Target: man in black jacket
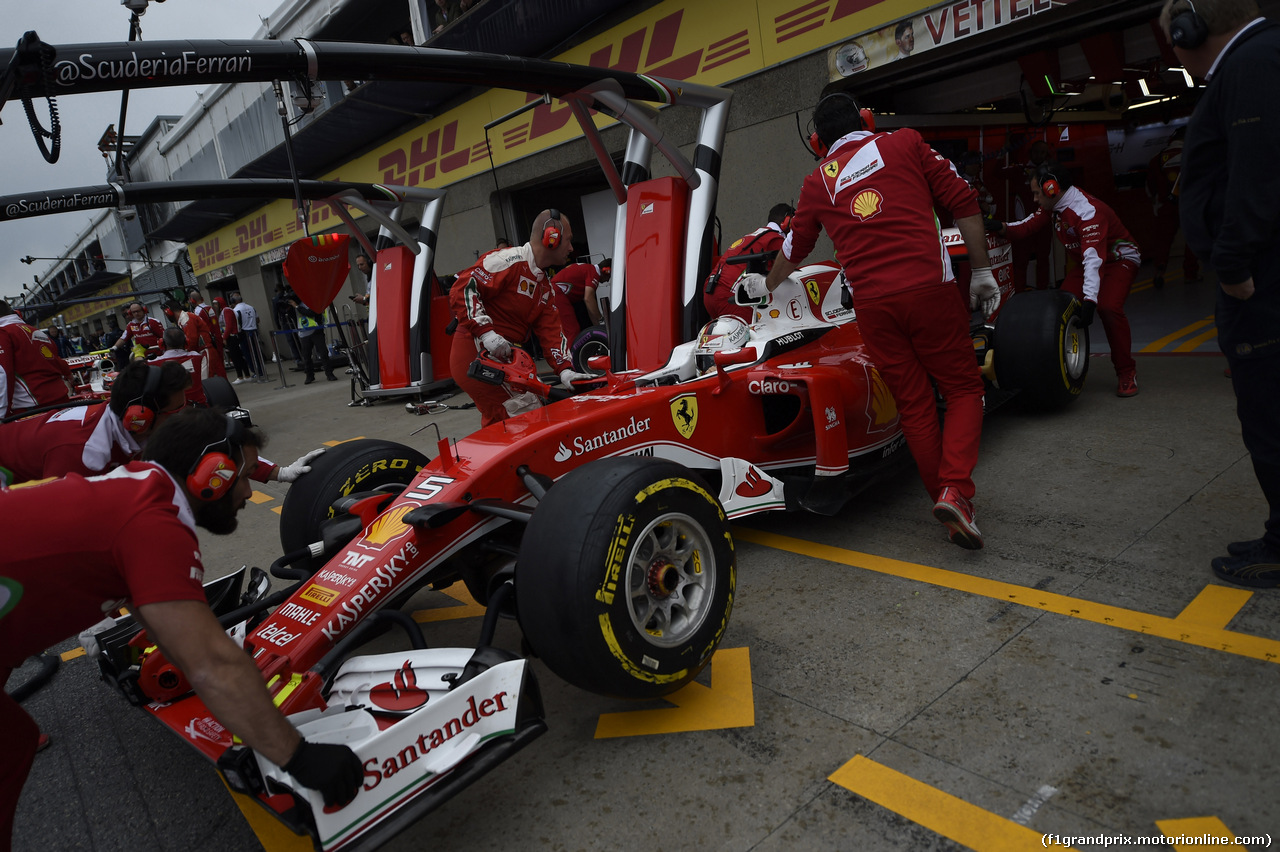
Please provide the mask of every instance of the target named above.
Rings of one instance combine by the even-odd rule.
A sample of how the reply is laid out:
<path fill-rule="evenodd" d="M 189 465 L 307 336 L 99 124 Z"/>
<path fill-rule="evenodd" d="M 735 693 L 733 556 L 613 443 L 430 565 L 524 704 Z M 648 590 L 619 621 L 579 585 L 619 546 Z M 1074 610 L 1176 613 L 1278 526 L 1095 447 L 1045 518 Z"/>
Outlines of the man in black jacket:
<path fill-rule="evenodd" d="M 1219 345 L 1229 362 L 1244 443 L 1270 511 L 1262 538 L 1228 544 L 1228 555 L 1210 563 L 1216 576 L 1235 584 L 1263 588 L 1280 586 L 1280 203 L 1280 171 L 1280 28 L 1261 17 L 1254 0 L 1186 0 L 1166 0 L 1159 21 L 1185 68 L 1208 85 L 1190 121 L 1184 145 L 1179 216 L 1187 243 L 1215 272 L 1219 282 L 1216 317 Z"/>

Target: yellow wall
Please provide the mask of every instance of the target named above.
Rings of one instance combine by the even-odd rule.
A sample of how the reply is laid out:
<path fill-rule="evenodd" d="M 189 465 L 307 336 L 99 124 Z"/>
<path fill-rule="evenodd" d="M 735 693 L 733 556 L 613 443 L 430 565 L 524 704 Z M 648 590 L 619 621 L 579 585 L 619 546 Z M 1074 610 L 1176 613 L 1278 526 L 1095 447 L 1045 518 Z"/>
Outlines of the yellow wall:
<path fill-rule="evenodd" d="M 669 0 L 554 58 L 559 61 L 610 68 L 716 85 L 736 80 L 929 7 L 920 0 L 758 0 L 753 4 L 739 0 Z M 323 176 L 327 179 L 442 188 L 490 168 L 483 125 L 537 98 L 533 95 L 495 88 Z M 292 202 L 282 199 L 190 246 L 194 272 L 199 275 L 303 237 Z M 567 105 L 553 101 L 491 130 L 489 140 L 494 164 L 500 166 L 575 138 L 581 133 Z M 327 206 L 314 208 L 309 225 L 313 231 L 327 230 L 339 222 Z M 612 121 L 598 115 L 597 124 L 603 127 Z"/>

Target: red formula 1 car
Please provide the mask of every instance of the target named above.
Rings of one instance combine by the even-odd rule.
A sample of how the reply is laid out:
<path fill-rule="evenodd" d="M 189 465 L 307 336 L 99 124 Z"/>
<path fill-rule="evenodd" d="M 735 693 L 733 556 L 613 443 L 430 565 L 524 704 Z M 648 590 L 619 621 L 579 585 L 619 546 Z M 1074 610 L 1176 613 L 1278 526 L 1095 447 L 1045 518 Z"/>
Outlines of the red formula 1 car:
<path fill-rule="evenodd" d="M 701 285 L 709 266 L 719 160 L 730 92 L 611 70 L 486 55 L 404 47 L 280 42 L 140 42 L 122 46 L 78 45 L 54 51 L 104 62 L 124 51 L 151 74 L 145 85 L 190 83 L 164 51 L 244 73 L 250 55 L 253 75 L 477 82 L 547 94 L 569 103 L 604 170 L 618 205 L 609 300 L 609 355 L 592 361 L 604 374 L 591 386 L 455 441 L 438 440 L 434 459 L 414 448 L 379 440 L 347 442 L 327 452 L 289 491 L 280 519 L 284 554 L 271 569 L 294 584 L 270 594 L 265 575 L 226 577 L 208 592 L 215 610 L 253 656 L 275 701 L 309 740 L 348 743 L 364 763 L 365 783 L 352 803 L 334 811 L 280 768 L 236 743 L 174 669 L 128 619 L 98 638 L 97 656 L 106 679 L 216 764 L 229 782 L 323 850 L 375 848 L 546 730 L 537 686 L 526 657 L 492 646 L 498 614 L 516 615 L 528 646 L 557 675 L 585 689 L 621 697 L 654 698 L 682 688 L 706 665 L 725 631 L 733 605 L 736 563 L 728 519 L 773 509 L 835 513 L 849 495 L 907 459 L 894 402 L 865 351 L 839 268 L 806 266 L 758 308 L 752 325 L 700 317 Z M 1014 298 L 994 326 L 975 325 L 976 354 L 1005 391 L 1016 387 L 1048 404 L 1069 400 L 1084 377 L 1068 356 L 1082 346 L 1074 302 L 1053 295 Z M 418 589 L 460 583 L 488 607 L 476 647 L 426 649 L 416 624 L 398 610 Z M 427 282 L 438 207 L 416 240 L 378 251 L 379 276 Z M 666 139 L 644 101 L 698 110 L 697 166 Z M 477 373 L 550 398 L 530 359 L 477 363 Z M 389 621 L 404 626 L 414 650 L 369 656 L 355 654 L 364 637 Z M 341 199 L 411 198 L 412 190 L 299 182 L 297 191 L 313 198 L 345 192 Z M 590 113 L 607 113 L 631 128 L 623 169 L 615 169 Z M 140 203 L 145 193 L 205 191 L 202 185 L 77 190 L 77 199 L 120 192 L 110 203 Z M 666 156 L 676 177 L 648 178 L 653 149 Z M 40 95 L 43 76 L 32 72 L 17 89 L 17 95 Z M 38 207 L 3 198 L 0 211 Z M 1044 385 L 1017 385 L 1034 373 Z M 121 76 L 117 87 L 145 84 Z"/>

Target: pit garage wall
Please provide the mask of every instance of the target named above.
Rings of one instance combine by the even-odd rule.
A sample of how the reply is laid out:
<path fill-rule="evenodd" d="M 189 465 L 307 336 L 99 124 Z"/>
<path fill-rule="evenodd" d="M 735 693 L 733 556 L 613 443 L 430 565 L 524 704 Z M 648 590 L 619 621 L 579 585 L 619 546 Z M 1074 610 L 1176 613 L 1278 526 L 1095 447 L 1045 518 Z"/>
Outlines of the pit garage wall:
<path fill-rule="evenodd" d="M 668 0 L 557 56 L 557 60 L 625 69 L 734 88 L 735 92 L 723 167 L 719 214 L 727 241 L 762 225 L 766 210 L 779 200 L 794 201 L 803 178 L 815 162 L 802 141 L 811 105 L 830 77 L 830 49 L 853 37 L 878 30 L 895 20 L 948 6 L 1001 3 L 1028 16 L 1053 10 L 1047 0 L 958 0 L 943 4 L 906 0 L 755 0 Z M 579 169 L 591 159 L 568 107 L 557 102 L 539 107 L 490 131 L 487 144 L 483 125 L 535 99 L 522 93 L 492 89 L 321 177 L 449 188 L 436 269 L 445 274 L 473 264 L 477 252 L 492 248 L 495 232 L 489 198 L 496 185 L 502 190 L 546 181 L 557 173 Z M 197 275 L 235 262 L 238 273 L 259 254 L 303 236 L 290 202 L 280 200 L 190 246 Z M 679 141 L 692 140 L 692 124 L 669 110 L 660 118 L 666 132 Z M 339 226 L 328 209 L 314 212 L 309 226 L 314 233 Z M 606 142 L 620 152 L 622 133 L 606 133 Z M 820 244 L 813 257 L 830 256 L 830 244 Z M 496 179 L 489 171 L 489 151 L 497 168 Z M 1016 39 L 1016 23 L 1003 28 Z M 612 123 L 601 115 L 596 120 L 602 128 Z M 517 243 L 527 235 L 510 234 Z"/>

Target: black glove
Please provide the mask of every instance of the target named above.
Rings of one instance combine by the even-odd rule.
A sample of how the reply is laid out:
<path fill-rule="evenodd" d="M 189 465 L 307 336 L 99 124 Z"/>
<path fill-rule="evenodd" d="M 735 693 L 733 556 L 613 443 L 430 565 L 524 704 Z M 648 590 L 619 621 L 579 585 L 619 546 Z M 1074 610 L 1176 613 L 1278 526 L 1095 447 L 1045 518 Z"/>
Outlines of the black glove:
<path fill-rule="evenodd" d="M 1082 300 L 1081 320 L 1082 324 L 1086 327 L 1090 326 L 1094 319 L 1096 308 L 1096 304 L 1093 300 Z"/>
<path fill-rule="evenodd" d="M 363 767 L 355 753 L 346 745 L 320 743 L 313 743 L 303 740 L 290 760 L 282 768 L 306 786 L 319 791 L 322 795 L 326 806 L 344 806 L 354 798 L 363 780 Z"/>
<path fill-rule="evenodd" d="M 982 217 L 984 227 L 987 232 L 999 234 L 1003 233 L 1006 223 L 990 215 Z"/>

